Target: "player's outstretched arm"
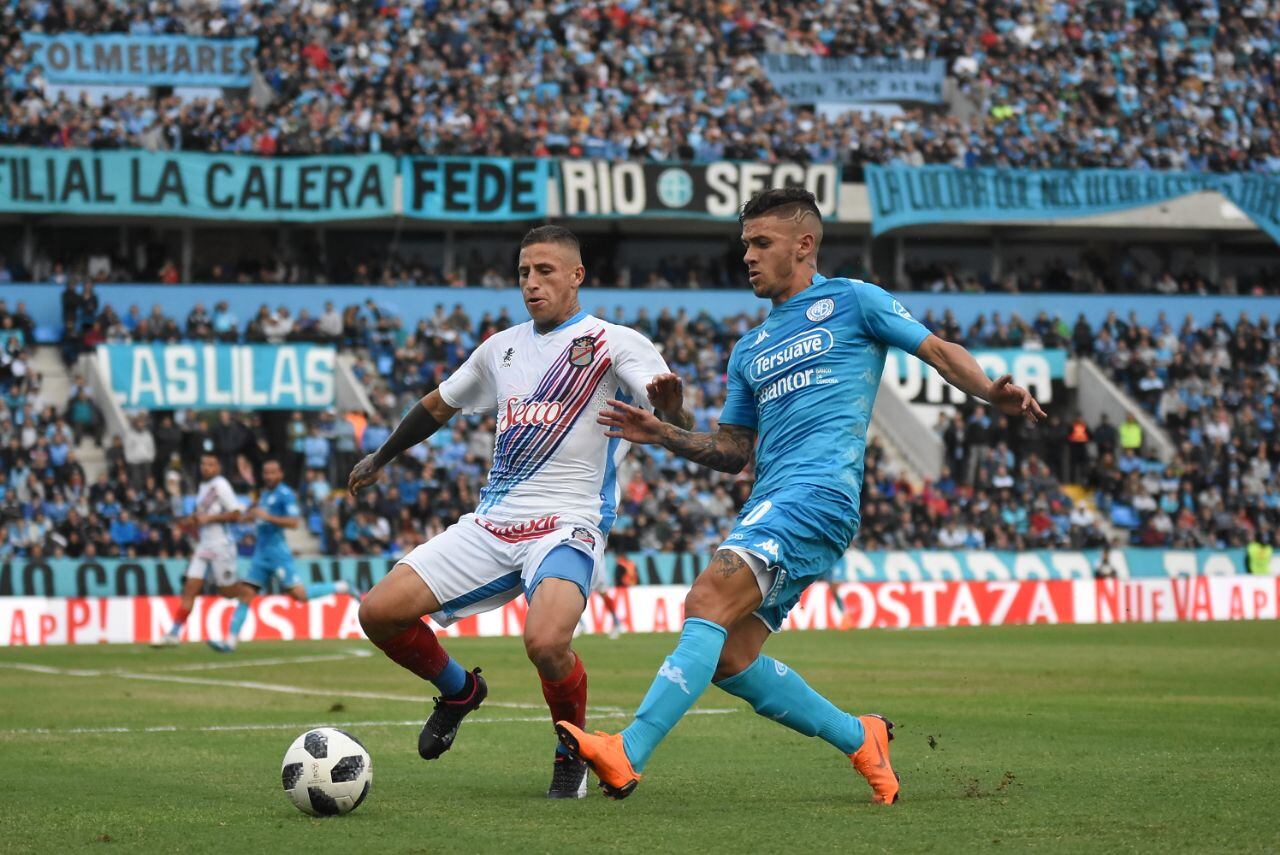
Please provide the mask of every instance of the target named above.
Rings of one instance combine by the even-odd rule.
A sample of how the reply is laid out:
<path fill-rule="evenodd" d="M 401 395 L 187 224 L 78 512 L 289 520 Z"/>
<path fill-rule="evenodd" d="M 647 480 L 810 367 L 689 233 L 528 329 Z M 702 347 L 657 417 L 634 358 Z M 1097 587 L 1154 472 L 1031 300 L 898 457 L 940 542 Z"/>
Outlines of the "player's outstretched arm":
<path fill-rule="evenodd" d="M 438 390 L 433 390 L 416 404 L 404 417 L 380 448 L 359 461 L 349 475 L 348 490 L 352 496 L 375 482 L 381 469 L 401 453 L 428 438 L 457 413 L 458 409 L 445 403 Z"/>
<path fill-rule="evenodd" d="M 738 473 L 747 464 L 754 446 L 756 434 L 754 430 L 737 425 L 728 424 L 720 425 L 716 431 L 708 433 L 692 432 L 661 420 L 646 409 L 635 407 L 617 400 L 610 400 L 598 417 L 598 423 L 605 426 L 607 436 L 626 440 L 633 443 L 661 445 L 674 453 L 692 461 L 728 473 Z"/>
<path fill-rule="evenodd" d="M 972 355 L 960 345 L 946 341 L 934 335 L 929 335 L 919 346 L 916 356 L 934 367 L 946 381 L 967 394 L 987 401 L 1007 415 L 1020 415 L 1032 422 L 1041 421 L 1047 416 L 1029 391 L 1011 383 L 1012 376 L 1007 374 L 993 381 L 988 378 Z"/>

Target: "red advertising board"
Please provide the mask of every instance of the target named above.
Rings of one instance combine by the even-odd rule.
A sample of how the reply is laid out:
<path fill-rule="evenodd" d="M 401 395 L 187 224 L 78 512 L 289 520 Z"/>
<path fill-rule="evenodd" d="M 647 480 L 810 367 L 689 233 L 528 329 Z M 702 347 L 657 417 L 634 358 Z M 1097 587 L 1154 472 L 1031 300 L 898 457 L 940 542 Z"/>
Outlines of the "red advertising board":
<path fill-rule="evenodd" d="M 1280 600 L 1280 576 L 1199 576 L 1170 579 L 848 583 L 811 586 L 788 618 L 785 629 L 900 628 L 1050 624 L 1277 619 Z M 72 598 L 0 597 L 0 647 L 56 644 L 145 643 L 157 640 L 171 626 L 177 597 Z M 242 634 L 242 640 L 338 639 L 361 638 L 357 600 L 343 594 L 301 604 L 281 595 L 257 598 Z M 684 586 L 643 586 L 616 590 L 618 609 L 626 631 L 660 632 L 678 629 L 683 619 Z M 521 634 L 527 605 L 520 599 L 494 611 L 466 619 L 440 632 L 447 636 L 508 636 Z M 234 600 L 201 597 L 186 626 L 184 640 L 201 641 L 224 638 L 235 604 Z M 588 632 L 608 629 L 609 621 L 603 602 L 594 596 L 585 614 Z"/>

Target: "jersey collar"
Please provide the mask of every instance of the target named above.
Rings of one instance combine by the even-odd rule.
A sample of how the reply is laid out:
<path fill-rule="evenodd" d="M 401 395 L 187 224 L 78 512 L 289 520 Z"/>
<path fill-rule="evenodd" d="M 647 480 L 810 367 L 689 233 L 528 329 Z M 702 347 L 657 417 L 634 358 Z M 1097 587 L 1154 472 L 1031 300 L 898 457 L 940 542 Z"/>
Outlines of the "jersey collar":
<path fill-rule="evenodd" d="M 790 297 L 783 303 L 772 308 L 770 312 L 782 309 L 793 304 L 799 304 L 800 300 L 811 288 L 822 284 L 830 280 L 819 273 L 815 272 L 811 278 L 809 285 L 804 289 Z"/>
<path fill-rule="evenodd" d="M 535 326 L 534 330 L 535 334 L 542 336 L 547 336 L 552 335 L 567 328 L 572 325 L 580 321 L 588 315 L 584 310 L 578 310 L 580 311 L 556 327 L 546 333 L 539 333 Z"/>

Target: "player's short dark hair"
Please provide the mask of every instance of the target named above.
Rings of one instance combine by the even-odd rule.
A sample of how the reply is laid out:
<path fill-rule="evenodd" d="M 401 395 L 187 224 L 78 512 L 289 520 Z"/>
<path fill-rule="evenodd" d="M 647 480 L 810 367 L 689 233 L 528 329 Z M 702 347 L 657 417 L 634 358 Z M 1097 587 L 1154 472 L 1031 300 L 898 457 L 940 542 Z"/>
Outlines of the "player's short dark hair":
<path fill-rule="evenodd" d="M 275 456 L 268 456 L 262 460 L 261 467 L 264 468 L 267 464 L 274 463 L 284 469 L 283 463 L 279 457 Z"/>
<path fill-rule="evenodd" d="M 757 191 L 742 207 L 739 219 L 741 225 L 747 220 L 769 214 L 789 219 L 802 211 L 814 215 L 821 223 L 821 215 L 814 194 L 801 187 L 784 187 Z"/>
<path fill-rule="evenodd" d="M 536 227 L 527 231 L 520 244 L 521 249 L 537 244 L 550 243 L 571 247 L 580 253 L 581 247 L 579 238 L 569 229 L 559 225 L 549 224 Z"/>

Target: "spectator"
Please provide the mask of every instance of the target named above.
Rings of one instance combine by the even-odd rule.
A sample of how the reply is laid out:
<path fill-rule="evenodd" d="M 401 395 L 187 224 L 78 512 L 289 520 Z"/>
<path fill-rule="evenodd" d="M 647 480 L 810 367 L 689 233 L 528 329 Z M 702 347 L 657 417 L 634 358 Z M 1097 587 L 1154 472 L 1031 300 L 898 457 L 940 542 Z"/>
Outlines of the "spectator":
<path fill-rule="evenodd" d="M 123 440 L 123 456 L 128 472 L 129 483 L 136 488 L 144 486 L 147 478 L 151 476 L 156 457 L 156 445 L 144 414 L 138 414 L 126 425 Z"/>
<path fill-rule="evenodd" d="M 1119 428 L 1119 443 L 1123 452 L 1131 452 L 1135 454 L 1141 450 L 1143 445 L 1143 432 L 1134 412 L 1130 412 Z"/>

